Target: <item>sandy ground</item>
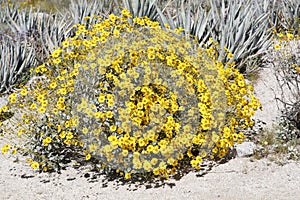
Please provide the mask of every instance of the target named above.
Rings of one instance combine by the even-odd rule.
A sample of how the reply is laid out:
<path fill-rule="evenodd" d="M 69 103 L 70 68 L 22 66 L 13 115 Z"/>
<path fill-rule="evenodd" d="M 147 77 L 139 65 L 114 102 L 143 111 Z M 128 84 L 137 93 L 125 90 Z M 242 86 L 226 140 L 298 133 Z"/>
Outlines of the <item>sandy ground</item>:
<path fill-rule="evenodd" d="M 254 83 L 254 88 L 256 97 L 258 97 L 261 103 L 263 108 L 262 110 L 258 110 L 255 114 L 255 118 L 261 120 L 266 123 L 266 127 L 271 128 L 275 123 L 276 125 L 276 119 L 280 114 L 280 112 L 278 106 L 276 102 L 275 97 L 278 97 L 279 93 L 279 87 L 275 78 L 273 70 L 270 68 L 265 68 L 259 72 L 259 79 L 258 81 Z"/>
<path fill-rule="evenodd" d="M 251 158 L 236 158 L 226 163 L 214 167 L 205 175 L 198 177 L 197 173 L 191 172 L 184 176 L 179 180 L 172 179 L 164 184 L 159 183 L 150 187 L 148 184 L 138 185 L 121 184 L 116 181 L 108 181 L 104 176 L 97 176 L 87 169 L 79 169 L 69 168 L 60 174 L 42 174 L 34 173 L 32 169 L 21 163 L 16 163 L 4 156 L 0 154 L 0 200 L 36 200 L 45 199 L 49 200 L 53 199 L 64 200 L 72 199 L 76 200 L 89 199 L 172 199 L 220 199 L 224 200 L 231 199 L 279 200 L 296 200 L 300 199 L 300 163 L 293 162 L 280 166 L 264 159 L 251 161 Z M 256 118 L 263 120 L 270 126 L 276 118 L 278 111 L 274 100 L 273 81 L 270 71 L 267 69 L 261 72 L 260 79 L 255 86 L 256 95 L 260 98 L 265 110 L 257 113 Z M 0 139 L 0 147 L 4 143 Z"/>
<path fill-rule="evenodd" d="M 141 186 L 135 185 L 125 185 L 119 184 L 115 181 L 108 181 L 102 176 L 93 179 L 93 173 L 86 170 L 77 170 L 73 168 L 68 169 L 59 174 L 35 174 L 29 167 L 7 160 L 1 155 L 0 172 L 0 200 L 15 200 L 19 199 L 26 200 L 56 199 L 63 200 L 73 199 L 77 200 L 86 199 L 186 199 L 219 199 L 226 200 L 245 199 L 249 200 L 254 199 L 269 200 L 295 200 L 300 199 L 300 193 L 299 189 L 300 181 L 300 165 L 294 162 L 289 163 L 283 166 L 278 165 L 266 160 L 256 160 L 253 162 L 248 158 L 236 158 L 226 163 L 215 167 L 205 175 L 198 177 L 196 173 L 192 172 L 184 176 L 179 181 L 171 180 L 155 188 L 154 186 L 145 188 L 147 184 Z M 89 179 L 83 176 L 89 174 Z"/>
<path fill-rule="evenodd" d="M 266 160 L 256 160 L 253 162 L 248 158 L 236 158 L 226 163 L 215 167 L 204 176 L 198 177 L 192 172 L 186 175 L 177 181 L 171 180 L 163 185 L 146 189 L 146 184 L 142 186 L 132 185 L 123 185 L 119 184 L 115 181 L 108 181 L 102 176 L 92 179 L 93 173 L 86 170 L 77 170 L 73 168 L 68 169 L 60 174 L 35 174 L 29 167 L 7 160 L 1 156 L 0 173 L 0 199 L 22 199 L 26 200 L 43 199 L 101 199 L 225 199 L 278 199 L 295 200 L 300 199 L 300 193 L 299 189 L 300 181 L 300 168 L 299 163 L 292 162 L 282 166 L 277 165 Z M 90 178 L 85 178 L 86 174 L 90 174 Z"/>

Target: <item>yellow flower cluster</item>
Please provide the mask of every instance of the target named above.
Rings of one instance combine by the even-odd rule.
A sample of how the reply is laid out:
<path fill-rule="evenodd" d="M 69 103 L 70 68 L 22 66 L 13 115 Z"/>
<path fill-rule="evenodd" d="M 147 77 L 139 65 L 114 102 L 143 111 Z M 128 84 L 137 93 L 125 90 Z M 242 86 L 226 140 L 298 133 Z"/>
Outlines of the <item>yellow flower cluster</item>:
<path fill-rule="evenodd" d="M 44 75 L 47 79 L 37 83 L 35 88 L 25 87 L 9 96 L 10 106 L 16 109 L 22 108 L 27 113 L 22 116 L 21 125 L 26 125 L 19 135 L 27 135 L 31 147 L 38 147 L 44 152 L 40 155 L 34 153 L 33 158 L 38 163 L 32 163 L 32 168 L 55 168 L 51 163 L 53 151 L 59 156 L 67 149 L 81 153 L 87 161 L 94 157 L 111 169 L 116 169 L 127 178 L 131 178 L 133 174 L 147 173 L 167 177 L 175 173 L 177 168 L 188 164 L 198 170 L 202 161 L 208 157 L 223 157 L 236 142 L 241 142 L 245 136 L 240 131 L 254 124 L 250 119 L 261 105 L 254 95 L 252 86 L 246 84 L 243 76 L 230 65 L 226 67 L 215 59 L 216 52 L 211 48 L 201 49 L 196 42 L 191 42 L 180 36 L 182 29 L 171 30 L 166 26 L 166 31 L 156 22 L 151 21 L 147 17 L 131 19 L 131 14 L 126 10 L 122 10 L 122 17 L 112 15 L 87 29 L 84 25 L 77 25 L 76 35 L 65 40 L 60 47 L 53 52 L 48 62 L 34 69 L 32 73 Z M 1 111 L 8 110 L 8 107 L 2 107 Z"/>
<path fill-rule="evenodd" d="M 1 149 L 2 154 L 5 154 L 9 152 L 7 151 L 9 151 L 11 147 L 10 144 L 5 144 Z"/>

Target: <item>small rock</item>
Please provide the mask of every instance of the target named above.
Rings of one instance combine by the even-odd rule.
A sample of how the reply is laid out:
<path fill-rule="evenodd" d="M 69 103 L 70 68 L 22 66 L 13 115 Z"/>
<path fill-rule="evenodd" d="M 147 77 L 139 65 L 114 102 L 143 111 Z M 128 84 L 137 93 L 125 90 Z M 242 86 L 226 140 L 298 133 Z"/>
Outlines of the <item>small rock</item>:
<path fill-rule="evenodd" d="M 254 149 L 255 151 L 256 145 L 252 142 L 243 142 L 245 143 L 239 144 L 236 145 L 236 149 L 237 157 L 246 157 L 250 156 L 254 154 Z"/>

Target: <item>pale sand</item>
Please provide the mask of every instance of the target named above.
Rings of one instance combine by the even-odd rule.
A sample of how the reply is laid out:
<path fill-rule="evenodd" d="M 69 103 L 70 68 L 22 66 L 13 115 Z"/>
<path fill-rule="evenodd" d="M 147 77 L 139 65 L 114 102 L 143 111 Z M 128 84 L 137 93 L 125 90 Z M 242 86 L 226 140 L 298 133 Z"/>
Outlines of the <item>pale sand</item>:
<path fill-rule="evenodd" d="M 29 168 L 19 163 L 15 163 L 10 160 L 6 160 L 1 154 L 0 171 L 0 199 L 7 200 L 42 200 L 40 199 L 67 200 L 72 199 L 76 200 L 89 199 L 150 199 L 196 199 L 207 199 L 238 200 L 242 199 L 253 200 L 259 199 L 282 200 L 296 200 L 300 199 L 300 193 L 299 189 L 300 181 L 300 165 L 294 162 L 289 163 L 283 166 L 279 166 L 264 159 L 251 162 L 249 158 L 237 158 L 215 167 L 204 176 L 198 177 L 192 172 L 184 176 L 178 181 L 170 180 L 168 184 L 162 185 L 157 188 L 151 188 L 147 190 L 145 186 L 127 185 L 116 184 L 116 181 L 108 181 L 103 177 L 97 177 L 95 182 L 90 182 L 91 178 L 84 178 L 83 175 L 87 173 L 87 170 L 78 170 L 70 168 L 62 172 L 62 174 L 39 174 L 35 173 Z M 94 173 L 88 173 L 92 176 Z M 172 183 L 173 187 L 169 186 Z"/>

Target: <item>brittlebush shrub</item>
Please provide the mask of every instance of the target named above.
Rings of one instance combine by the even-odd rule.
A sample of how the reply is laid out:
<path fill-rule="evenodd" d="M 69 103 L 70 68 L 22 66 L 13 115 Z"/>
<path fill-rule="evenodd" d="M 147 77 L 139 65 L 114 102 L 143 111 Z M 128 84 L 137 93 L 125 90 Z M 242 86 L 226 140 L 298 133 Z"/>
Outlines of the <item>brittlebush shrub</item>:
<path fill-rule="evenodd" d="M 147 18 L 132 18 L 128 10 L 123 10 L 121 18 L 112 14 L 106 19 L 102 19 L 100 23 L 94 24 L 88 29 L 78 23 L 75 37 L 66 39 L 44 64 L 32 70 L 32 74 L 41 78 L 8 96 L 9 103 L 1 108 L 1 112 L 13 111 L 16 115 L 2 124 L 6 136 L 23 143 L 7 144 L 2 147 L 2 152 L 19 152 L 30 156 L 29 162 L 33 168 L 42 170 L 59 169 L 69 161 L 84 158 L 88 161 L 98 161 L 104 169 L 117 170 L 128 179 L 133 175 L 146 173 L 158 176 L 168 177 L 181 167 L 189 165 L 198 170 L 203 159 L 224 157 L 236 142 L 242 142 L 245 136 L 241 131 L 253 125 L 251 118 L 261 105 L 253 94 L 252 86 L 246 84 L 243 76 L 234 68 L 234 64 L 227 64 L 226 68 L 215 59 L 216 54 L 213 48 L 201 49 L 195 40 L 188 40 L 181 36 L 181 30 L 164 29 L 156 22 L 151 21 Z"/>

